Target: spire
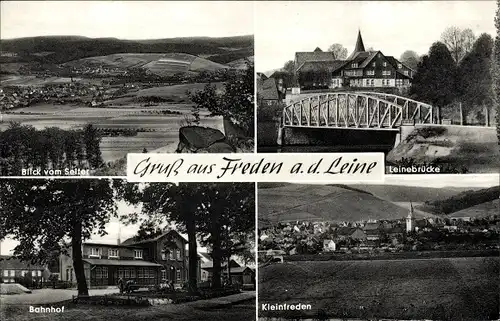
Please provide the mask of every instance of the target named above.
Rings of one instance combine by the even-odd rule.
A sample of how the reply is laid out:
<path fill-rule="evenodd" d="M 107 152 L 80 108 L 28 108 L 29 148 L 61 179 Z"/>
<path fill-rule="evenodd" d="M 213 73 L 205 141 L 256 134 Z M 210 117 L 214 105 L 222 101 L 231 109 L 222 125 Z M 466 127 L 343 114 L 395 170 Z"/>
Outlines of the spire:
<path fill-rule="evenodd" d="M 361 34 L 360 30 L 358 28 L 358 35 L 354 52 L 361 52 L 365 51 L 365 49 Z"/>

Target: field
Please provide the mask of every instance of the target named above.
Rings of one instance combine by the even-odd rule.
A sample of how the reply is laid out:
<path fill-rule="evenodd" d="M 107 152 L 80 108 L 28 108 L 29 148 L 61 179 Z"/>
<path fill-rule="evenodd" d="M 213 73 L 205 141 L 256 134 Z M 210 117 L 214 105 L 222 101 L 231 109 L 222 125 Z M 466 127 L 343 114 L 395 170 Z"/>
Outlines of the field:
<path fill-rule="evenodd" d="M 41 86 L 51 84 L 71 83 L 71 78 L 62 77 L 58 77 L 38 78 L 34 76 L 15 75 L 3 76 L 0 81 L 2 86 Z M 73 78 L 73 81 L 77 82 L 82 80 L 79 78 Z"/>
<path fill-rule="evenodd" d="M 386 160 L 389 162 L 397 162 L 402 158 L 413 158 L 417 163 L 428 162 L 439 158 L 443 163 L 453 165 L 459 168 L 463 167 L 467 168 L 469 173 L 497 173 L 500 165 L 500 157 L 495 127 L 453 126 L 422 126 L 413 131 L 408 138 L 391 151 L 387 156 Z M 443 127 L 445 130 L 429 137 L 423 137 L 417 134 L 424 130 L 438 129 Z"/>
<path fill-rule="evenodd" d="M 473 206 L 450 214 L 449 217 L 464 217 L 479 218 L 489 216 L 498 215 L 500 207 L 500 200 L 498 199 L 492 201 Z"/>
<path fill-rule="evenodd" d="M 403 319 L 466 320 L 492 320 L 498 318 L 499 304 L 499 258 L 470 257 L 463 258 L 360 261 L 308 261 L 269 265 L 259 269 L 259 303 L 294 303 L 311 304 L 313 308 L 312 314 L 325 313 L 332 317 L 356 317 L 363 318 L 374 317 Z M 269 314 L 265 316 L 287 316 L 283 314 Z"/>
<path fill-rule="evenodd" d="M 136 68 L 142 68 L 156 74 L 161 75 L 177 73 L 182 73 L 192 71 L 213 71 L 228 68 L 227 66 L 202 58 L 193 55 L 181 53 L 167 53 L 163 54 L 151 53 L 121 53 L 104 56 L 98 56 L 76 60 L 65 64 L 67 65 L 80 67 L 83 66 L 104 66 L 123 69 Z"/>
<path fill-rule="evenodd" d="M 366 219 L 397 219 L 407 217 L 409 206 L 403 208 L 401 202 L 397 204 L 377 197 L 367 192 L 356 190 L 356 185 L 350 187 L 315 185 L 287 184 L 279 187 L 258 189 L 259 201 L 259 218 L 273 222 L 304 220 L 341 221 L 356 221 Z M 430 216 L 428 213 L 417 211 L 414 214 L 418 217 Z"/>
<path fill-rule="evenodd" d="M 178 131 L 180 127 L 186 125 L 185 116 L 189 117 L 192 106 L 191 104 L 160 104 L 156 106 L 149 107 L 127 104 L 127 106 L 95 108 L 76 105 L 64 105 L 43 104 L 15 110 L 15 113 L 3 114 L 3 122 L 0 122 L 0 130 L 7 129 L 11 120 L 40 129 L 48 127 L 58 127 L 64 129 L 82 129 L 86 124 L 91 123 L 97 128 L 108 129 L 135 129 L 141 131 L 135 136 L 125 136 L 103 137 L 100 145 L 103 159 L 106 162 L 113 161 L 123 157 L 129 152 L 142 152 L 145 147 L 150 152 L 162 147 L 169 146 L 178 142 Z M 201 120 L 200 125 L 219 129 L 223 131 L 222 119 L 218 117 L 207 117 L 209 111 L 201 111 Z M 176 112 L 181 114 L 155 114 L 163 111 Z"/>

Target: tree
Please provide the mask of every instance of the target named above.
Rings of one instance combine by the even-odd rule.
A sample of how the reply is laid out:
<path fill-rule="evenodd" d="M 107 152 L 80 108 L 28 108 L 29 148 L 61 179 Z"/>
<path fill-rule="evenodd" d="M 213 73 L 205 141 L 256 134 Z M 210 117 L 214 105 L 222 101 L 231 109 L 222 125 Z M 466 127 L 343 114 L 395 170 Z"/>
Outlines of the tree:
<path fill-rule="evenodd" d="M 234 76 L 224 84 L 224 89 L 222 93 L 217 93 L 215 85 L 207 84 L 203 90 L 193 93 L 189 91 L 188 96 L 197 106 L 197 108 L 204 108 L 209 110 L 212 116 L 222 116 L 237 126 L 244 130 L 248 137 L 253 137 L 254 129 L 254 66 L 253 62 L 247 61 L 247 67 L 244 72 Z"/>
<path fill-rule="evenodd" d="M 75 180 L 34 179 L 30 180 L 4 180 L 0 182 L 0 236 L 3 238 L 10 235 L 20 243 L 14 249 L 14 256 L 24 261 L 29 261 L 33 264 L 45 264 L 53 255 L 54 251 L 65 253 L 67 248 L 63 245 L 68 239 L 71 243 L 71 249 L 78 290 L 78 295 L 88 295 L 87 283 L 85 277 L 82 253 L 82 242 L 90 237 L 93 233 L 106 234 L 104 229 L 105 225 L 116 212 L 116 206 L 114 200 L 114 193 L 111 183 L 107 180 Z"/>
<path fill-rule="evenodd" d="M 494 42 L 491 36 L 487 34 L 482 34 L 474 44 L 472 49 L 462 60 L 459 65 L 457 75 L 457 88 L 461 102 L 465 102 L 463 111 L 466 116 L 475 107 L 480 105 L 481 109 L 477 110 L 478 113 L 488 106 L 492 104 L 493 97 L 492 76 L 491 72 L 492 64 L 492 57 Z M 489 114 L 486 110 L 485 117 Z"/>
<path fill-rule="evenodd" d="M 452 26 L 445 29 L 441 36 L 441 41 L 446 45 L 452 56 L 456 64 L 458 64 L 472 48 L 475 41 L 475 35 L 471 29 L 462 29 Z"/>
<path fill-rule="evenodd" d="M 88 124 L 84 127 L 83 134 L 83 138 L 84 142 L 87 161 L 88 161 L 91 168 L 99 168 L 103 163 L 100 148 L 100 137 L 98 132 L 96 128 L 92 124 Z"/>
<path fill-rule="evenodd" d="M 342 60 L 347 58 L 347 56 L 348 52 L 346 48 L 340 44 L 337 43 L 333 43 L 328 49 L 328 51 L 333 53 L 335 57 L 335 59 Z"/>
<path fill-rule="evenodd" d="M 401 62 L 414 70 L 416 70 L 420 59 L 419 55 L 414 51 L 410 50 L 407 50 L 401 55 L 400 60 Z"/>
<path fill-rule="evenodd" d="M 284 64 L 283 71 L 284 71 L 290 74 L 294 74 L 295 72 L 295 62 L 293 60 L 289 60 Z"/>
<path fill-rule="evenodd" d="M 416 74 L 415 74 L 409 94 L 418 100 L 429 103 L 438 108 L 438 123 L 442 117 L 441 108 L 453 102 L 456 97 L 455 83 L 456 73 L 456 66 L 450 53 L 446 46 L 440 42 L 435 42 L 431 47 L 428 55 L 424 55 L 418 65 Z"/>
<path fill-rule="evenodd" d="M 496 33 L 493 56 L 492 71 L 493 96 L 494 100 L 494 108 L 496 108 L 496 116 L 497 136 L 500 146 L 500 0 L 497 0 L 497 9 L 495 17 L 495 21 Z"/>

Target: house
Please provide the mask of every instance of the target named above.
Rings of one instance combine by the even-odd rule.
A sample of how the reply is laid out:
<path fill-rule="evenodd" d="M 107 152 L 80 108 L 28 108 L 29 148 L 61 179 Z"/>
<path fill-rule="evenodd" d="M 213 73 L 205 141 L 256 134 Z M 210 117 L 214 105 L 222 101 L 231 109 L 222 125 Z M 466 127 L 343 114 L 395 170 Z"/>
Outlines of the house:
<path fill-rule="evenodd" d="M 38 264 L 32 264 L 29 262 L 22 261 L 18 259 L 11 256 L 0 255 L 0 277 L 1 283 L 16 283 L 18 278 L 29 277 L 35 282 L 43 282 L 47 280 L 50 274 L 46 267 Z"/>
<path fill-rule="evenodd" d="M 338 239 L 343 239 L 350 238 L 354 240 L 365 241 L 366 239 L 366 235 L 364 231 L 357 227 L 338 227 L 340 228 L 336 229 L 335 233 Z"/>
<path fill-rule="evenodd" d="M 333 240 L 329 239 L 331 240 L 324 240 L 323 243 L 323 251 L 326 252 L 332 252 L 336 251 L 336 244 Z"/>
<path fill-rule="evenodd" d="M 270 106 L 278 103 L 282 101 L 284 97 L 284 94 L 282 88 L 282 82 L 280 87 L 280 83 L 274 78 L 268 78 L 264 80 L 257 79 L 257 97 L 259 105 L 264 106 Z"/>
<path fill-rule="evenodd" d="M 313 52 L 296 52 L 295 57 L 295 76 L 298 80 L 300 88 L 313 89 L 346 87 L 361 88 L 379 87 L 394 88 L 402 88 L 409 87 L 415 71 L 392 56 L 386 56 L 380 51 L 367 51 L 365 49 L 360 30 L 354 50 L 346 60 L 337 59 L 332 52 L 323 52 L 320 48 L 316 48 Z"/>
<path fill-rule="evenodd" d="M 246 266 L 242 266 L 234 260 L 230 260 L 229 265 L 229 271 L 232 283 L 234 284 L 251 285 L 255 284 L 255 271 L 251 268 Z M 213 261 L 203 263 L 201 268 L 203 273 L 207 273 L 207 281 L 211 281 L 213 276 Z M 228 278 L 228 266 L 227 261 L 221 264 L 221 276 Z"/>
<path fill-rule="evenodd" d="M 119 279 L 133 280 L 140 285 L 155 285 L 170 282 L 179 288 L 188 278 L 188 260 L 186 247 L 187 241 L 178 233 L 172 230 L 150 239 L 136 241 L 132 238 L 118 244 L 106 244 L 86 242 L 82 244 L 84 271 L 89 286 L 103 286 L 116 285 Z M 71 248 L 68 248 L 68 254 L 60 256 L 60 265 L 61 277 L 62 281 L 76 282 L 73 266 Z"/>

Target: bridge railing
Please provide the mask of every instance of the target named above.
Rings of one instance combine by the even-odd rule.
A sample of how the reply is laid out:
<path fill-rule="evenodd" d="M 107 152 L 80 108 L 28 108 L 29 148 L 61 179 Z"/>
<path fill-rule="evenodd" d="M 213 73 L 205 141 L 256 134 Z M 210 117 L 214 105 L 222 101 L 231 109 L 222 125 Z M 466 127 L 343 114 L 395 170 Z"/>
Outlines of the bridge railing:
<path fill-rule="evenodd" d="M 321 94 L 301 99 L 286 106 L 283 110 L 283 126 L 308 127 L 366 128 L 396 128 L 405 123 L 433 123 L 433 109 L 431 105 L 395 95 L 379 93 L 351 92 L 338 92 Z"/>

